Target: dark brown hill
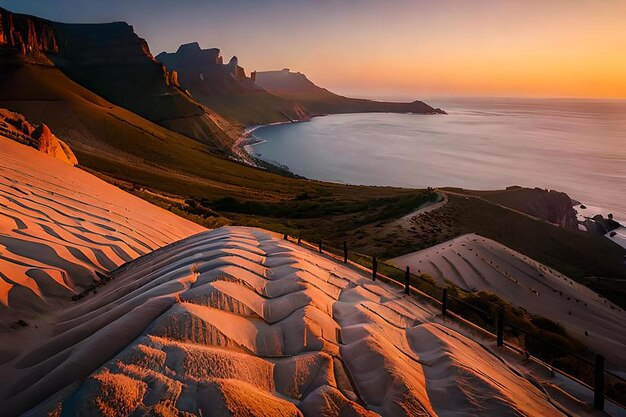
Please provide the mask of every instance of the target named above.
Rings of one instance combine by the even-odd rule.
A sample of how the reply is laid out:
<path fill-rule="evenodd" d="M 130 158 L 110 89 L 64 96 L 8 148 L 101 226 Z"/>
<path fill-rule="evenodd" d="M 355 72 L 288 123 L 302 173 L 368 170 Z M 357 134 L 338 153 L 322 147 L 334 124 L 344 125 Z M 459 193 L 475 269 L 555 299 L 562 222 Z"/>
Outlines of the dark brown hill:
<path fill-rule="evenodd" d="M 255 72 L 255 82 L 269 92 L 285 99 L 299 104 L 315 115 L 347 113 L 381 112 L 427 114 L 446 114 L 442 109 L 434 108 L 419 100 L 408 103 L 390 102 L 351 98 L 338 95 L 316 85 L 303 74 L 298 72 L 294 73 L 287 69 L 277 71 Z"/>
<path fill-rule="evenodd" d="M 228 149 L 232 141 L 219 125 L 219 117 L 191 98 L 171 82 L 171 77 L 162 65 L 153 59 L 146 42 L 134 33 L 132 26 L 122 22 L 103 24 L 62 24 L 31 16 L 18 14 L 0 8 L 0 56 L 4 61 L 3 65 L 29 63 L 44 65 L 54 65 L 75 81 L 110 102 L 127 109 L 149 120 L 219 149 Z"/>

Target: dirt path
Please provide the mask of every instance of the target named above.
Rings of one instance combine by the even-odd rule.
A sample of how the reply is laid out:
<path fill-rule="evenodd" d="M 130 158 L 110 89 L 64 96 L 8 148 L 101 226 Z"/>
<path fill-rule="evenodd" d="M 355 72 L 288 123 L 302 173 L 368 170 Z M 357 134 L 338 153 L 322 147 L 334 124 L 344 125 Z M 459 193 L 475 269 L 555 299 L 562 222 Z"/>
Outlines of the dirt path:
<path fill-rule="evenodd" d="M 410 227 L 412 221 L 414 221 L 417 216 L 421 214 L 430 212 L 439 209 L 445 205 L 449 201 L 445 193 L 437 191 L 438 197 L 436 201 L 430 201 L 421 205 L 417 210 L 413 212 L 408 214 L 392 223 L 399 224 L 405 227 Z"/>

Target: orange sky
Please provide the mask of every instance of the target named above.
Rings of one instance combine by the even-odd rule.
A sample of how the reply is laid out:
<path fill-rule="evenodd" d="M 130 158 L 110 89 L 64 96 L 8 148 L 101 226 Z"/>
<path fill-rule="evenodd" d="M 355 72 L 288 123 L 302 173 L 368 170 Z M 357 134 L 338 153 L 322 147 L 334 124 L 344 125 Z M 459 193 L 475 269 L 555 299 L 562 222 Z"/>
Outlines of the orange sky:
<path fill-rule="evenodd" d="M 0 5 L 19 11 L 68 22 L 101 22 L 123 20 L 133 24 L 138 34 L 147 39 L 155 55 L 163 50 L 174 51 L 182 43 L 198 41 L 202 47 L 220 47 L 227 59 L 236 54 L 247 71 L 289 68 L 306 73 L 315 83 L 341 93 L 364 96 L 487 95 L 573 97 L 626 97 L 626 0 L 262 0 L 143 0 L 103 2 L 96 0 L 57 0 L 53 2 L 25 2 L 21 0 L 0 0 Z"/>
<path fill-rule="evenodd" d="M 302 60 L 303 70 L 315 80 L 333 89 L 356 94 L 362 92 L 386 95 L 411 93 L 416 94 L 511 95 L 565 97 L 626 97 L 626 1 L 571 1 L 565 2 L 555 1 L 549 6 L 534 2 L 470 2 L 458 10 L 440 7 L 424 16 L 419 7 L 407 3 L 401 9 L 366 22 L 365 27 L 351 29 L 360 34 L 341 41 L 327 41 L 325 54 L 333 59 L 318 61 L 319 54 L 313 53 Z M 340 32 L 345 29 L 331 27 L 326 36 L 333 39 L 341 39 Z M 471 6 L 479 3 L 484 7 Z"/>

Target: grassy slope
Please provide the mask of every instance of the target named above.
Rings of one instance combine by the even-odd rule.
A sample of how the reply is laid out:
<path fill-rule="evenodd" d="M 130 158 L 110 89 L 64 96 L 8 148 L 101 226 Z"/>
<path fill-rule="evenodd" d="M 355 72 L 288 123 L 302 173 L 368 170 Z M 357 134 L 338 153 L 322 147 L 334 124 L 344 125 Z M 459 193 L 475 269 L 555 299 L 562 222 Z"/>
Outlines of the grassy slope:
<path fill-rule="evenodd" d="M 235 120 L 244 126 L 251 125 L 259 125 L 280 122 L 286 122 L 301 119 L 305 112 L 298 112 L 299 108 L 296 104 L 270 94 L 263 92 L 259 93 L 236 94 L 225 96 L 203 96 L 195 93 L 193 97 L 227 119 Z"/>

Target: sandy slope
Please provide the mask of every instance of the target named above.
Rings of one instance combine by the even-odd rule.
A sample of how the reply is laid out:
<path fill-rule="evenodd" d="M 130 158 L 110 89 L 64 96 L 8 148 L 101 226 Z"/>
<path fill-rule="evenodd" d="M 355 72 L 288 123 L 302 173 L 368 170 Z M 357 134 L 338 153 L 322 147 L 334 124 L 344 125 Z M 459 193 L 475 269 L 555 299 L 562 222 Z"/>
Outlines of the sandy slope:
<path fill-rule="evenodd" d="M 0 411 L 0 415 L 7 415 L 6 409 L 24 411 L 35 406 L 27 415 L 40 415 L 51 409 L 70 415 L 126 415 L 130 413 L 167 415 L 326 416 L 384 415 L 389 416 L 510 415 L 557 416 L 566 407 L 578 414 L 589 410 L 541 376 L 531 374 L 511 351 L 505 360 L 437 320 L 436 311 L 402 295 L 400 289 L 373 282 L 357 272 L 258 229 L 233 227 L 197 234 L 141 258 L 119 269 L 101 290 L 56 315 L 50 324 L 33 330 L 45 341 L 28 347 L 23 353 L 0 366 L 0 371 L 10 383 L 0 387 L 0 400 L 8 406 Z M 567 400 L 561 404 L 551 401 L 544 391 L 545 386 Z"/>
<path fill-rule="evenodd" d="M 124 263 L 155 249 L 204 229 L 129 194 L 79 169 L 0 136 L 0 324 L 12 323 L 16 319 L 27 319 L 34 312 L 46 311 L 70 300 L 71 296 L 100 278 L 96 273 L 105 273 Z"/>
<path fill-rule="evenodd" d="M 616 370 L 626 370 L 626 331 L 623 326 L 626 321 L 626 312 L 586 287 L 539 263 L 494 241 L 477 235 L 469 234 L 427 249 L 392 259 L 391 262 L 403 268 L 408 265 L 416 273 L 428 273 L 442 284 L 448 280 L 467 290 L 485 290 L 495 293 L 513 304 L 524 308 L 531 313 L 543 316 L 564 325 L 569 333 L 583 341 L 596 351 L 605 355 L 609 366 Z"/>

